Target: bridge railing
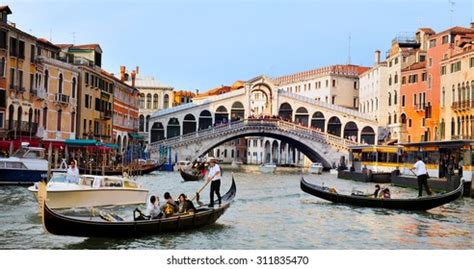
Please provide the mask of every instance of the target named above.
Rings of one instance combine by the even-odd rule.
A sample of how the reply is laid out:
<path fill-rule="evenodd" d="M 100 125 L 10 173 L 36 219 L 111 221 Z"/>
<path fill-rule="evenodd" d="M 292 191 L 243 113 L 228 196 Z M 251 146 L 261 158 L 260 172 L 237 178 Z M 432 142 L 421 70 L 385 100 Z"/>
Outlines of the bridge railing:
<path fill-rule="evenodd" d="M 191 141 L 194 139 L 203 139 L 208 136 L 211 135 L 219 134 L 230 131 L 237 132 L 243 128 L 255 126 L 264 127 L 272 127 L 307 135 L 314 139 L 320 139 L 331 145 L 346 147 L 356 145 L 360 145 L 360 143 L 331 134 L 320 131 L 309 126 L 304 126 L 297 124 L 277 119 L 247 119 L 243 120 L 237 121 L 207 129 L 202 130 L 171 138 L 158 141 L 151 143 L 151 147 L 155 147 L 164 144 L 171 146 L 180 143 Z"/>

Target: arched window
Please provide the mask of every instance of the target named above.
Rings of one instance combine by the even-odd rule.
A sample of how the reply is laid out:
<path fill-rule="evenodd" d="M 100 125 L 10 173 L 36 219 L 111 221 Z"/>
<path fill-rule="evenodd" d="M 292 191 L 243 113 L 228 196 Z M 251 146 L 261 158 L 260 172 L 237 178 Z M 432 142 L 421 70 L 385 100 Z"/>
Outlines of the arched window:
<path fill-rule="evenodd" d="M 144 109 L 145 107 L 145 94 L 141 93 L 140 96 L 140 109 Z"/>
<path fill-rule="evenodd" d="M 49 71 L 47 70 L 45 70 L 44 79 L 44 87 L 46 92 L 48 91 L 49 75 Z"/>
<path fill-rule="evenodd" d="M 391 93 L 388 93 L 388 105 L 391 106 Z"/>
<path fill-rule="evenodd" d="M 154 94 L 153 97 L 153 109 L 158 109 L 158 94 Z"/>
<path fill-rule="evenodd" d="M 165 94 L 163 100 L 164 98 L 164 104 L 163 108 L 165 108 L 165 109 L 169 107 L 169 95 L 167 94 Z"/>
<path fill-rule="evenodd" d="M 146 109 L 151 109 L 152 94 L 151 96 L 150 92 L 148 95 L 147 93 L 146 100 Z"/>
<path fill-rule="evenodd" d="M 393 102 L 395 106 L 397 104 L 398 94 L 397 96 L 397 91 L 394 91 L 394 101 Z"/>
<path fill-rule="evenodd" d="M 62 94 L 63 88 L 63 76 L 60 72 L 58 82 L 58 93 Z"/>
<path fill-rule="evenodd" d="M 140 115 L 139 118 L 139 130 L 140 132 L 144 132 L 144 115 Z"/>
<path fill-rule="evenodd" d="M 42 124 L 44 129 L 47 129 L 47 125 L 48 113 L 48 109 L 49 108 L 45 107 L 43 109 L 43 120 Z"/>
<path fill-rule="evenodd" d="M 75 132 L 75 119 L 76 121 L 75 117 L 76 113 L 74 112 L 72 112 L 71 115 L 71 125 L 70 130 L 72 133 Z"/>

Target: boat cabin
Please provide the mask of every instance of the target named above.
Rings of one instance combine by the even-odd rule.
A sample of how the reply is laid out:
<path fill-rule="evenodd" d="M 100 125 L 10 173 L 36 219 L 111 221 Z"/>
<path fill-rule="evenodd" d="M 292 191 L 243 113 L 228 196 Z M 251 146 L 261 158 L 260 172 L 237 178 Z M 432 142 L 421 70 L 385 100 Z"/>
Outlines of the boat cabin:
<path fill-rule="evenodd" d="M 79 185 L 84 186 L 95 188 L 111 187 L 120 188 L 137 188 L 139 187 L 137 183 L 121 177 L 107 176 L 83 175 L 79 176 Z M 72 183 L 77 182 L 77 180 L 72 179 L 65 173 L 54 173 L 51 182 Z"/>
<path fill-rule="evenodd" d="M 356 172 L 362 172 L 366 169 L 370 170 L 374 172 L 391 172 L 396 169 L 400 168 L 402 153 L 402 147 L 400 146 L 367 145 L 363 145 L 361 146 L 354 146 L 350 147 L 349 158 L 350 164 Z"/>

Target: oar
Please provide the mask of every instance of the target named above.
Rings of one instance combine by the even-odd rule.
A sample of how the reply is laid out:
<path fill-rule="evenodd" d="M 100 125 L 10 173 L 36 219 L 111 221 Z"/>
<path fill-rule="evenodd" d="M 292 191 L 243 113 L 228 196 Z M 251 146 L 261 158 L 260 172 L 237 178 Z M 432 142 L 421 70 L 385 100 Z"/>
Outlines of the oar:
<path fill-rule="evenodd" d="M 198 193 L 199 195 L 200 193 L 209 183 L 210 182 L 211 182 L 210 180 L 206 180 L 206 181 L 202 187 L 197 191 L 191 200 L 192 201 L 196 199 Z"/>

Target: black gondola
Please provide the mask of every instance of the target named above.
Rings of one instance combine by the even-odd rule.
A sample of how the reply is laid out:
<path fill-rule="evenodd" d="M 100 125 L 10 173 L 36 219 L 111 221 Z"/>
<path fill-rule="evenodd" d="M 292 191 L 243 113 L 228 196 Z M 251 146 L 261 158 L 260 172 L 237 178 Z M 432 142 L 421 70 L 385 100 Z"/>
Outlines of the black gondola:
<path fill-rule="evenodd" d="M 312 184 L 308 182 L 302 177 L 300 185 L 303 191 L 319 198 L 336 203 L 346 204 L 364 207 L 368 207 L 383 208 L 405 210 L 422 211 L 431 209 L 453 201 L 462 196 L 463 192 L 463 183 L 462 181 L 456 189 L 447 193 L 438 195 L 418 198 L 406 199 L 391 199 L 373 198 L 361 195 L 346 195 L 332 192 L 329 188 Z"/>
<path fill-rule="evenodd" d="M 179 169 L 181 177 L 182 177 L 184 181 L 198 181 L 204 179 L 204 175 L 198 175 L 200 176 L 193 175 L 186 173 L 183 169 Z"/>
<path fill-rule="evenodd" d="M 232 177 L 232 184 L 228 192 L 222 198 L 222 205 L 214 208 L 198 208 L 196 214 L 188 214 L 159 219 L 145 220 L 126 221 L 114 219 L 113 221 L 108 221 L 98 217 L 73 217 L 60 214 L 50 209 L 45 202 L 43 205 L 43 225 L 46 231 L 52 234 L 61 235 L 87 237 L 119 238 L 136 237 L 151 235 L 157 235 L 202 227 L 214 223 L 228 209 L 236 194 L 236 184 Z"/>

